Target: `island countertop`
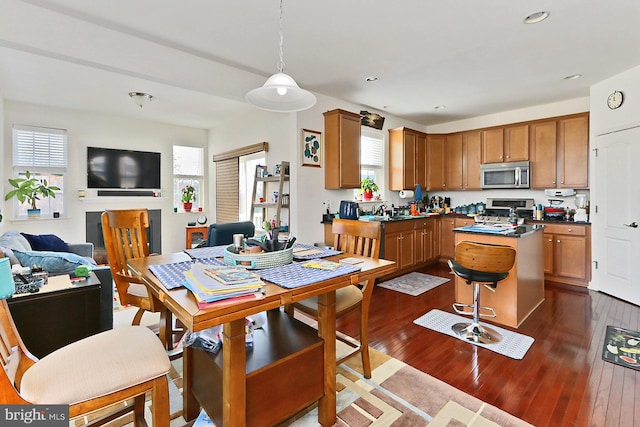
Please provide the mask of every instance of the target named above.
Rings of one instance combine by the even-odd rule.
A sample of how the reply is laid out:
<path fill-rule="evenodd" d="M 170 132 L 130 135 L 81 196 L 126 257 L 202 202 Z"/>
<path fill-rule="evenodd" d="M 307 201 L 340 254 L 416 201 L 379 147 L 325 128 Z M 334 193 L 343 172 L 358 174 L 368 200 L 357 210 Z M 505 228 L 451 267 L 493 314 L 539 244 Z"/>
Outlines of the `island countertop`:
<path fill-rule="evenodd" d="M 544 229 L 544 225 L 540 224 L 525 224 L 514 227 L 496 226 L 492 226 L 481 224 L 473 224 L 475 225 L 461 227 L 452 229 L 455 232 L 478 234 L 484 234 L 496 236 L 513 237 L 518 238 L 526 236 Z"/>

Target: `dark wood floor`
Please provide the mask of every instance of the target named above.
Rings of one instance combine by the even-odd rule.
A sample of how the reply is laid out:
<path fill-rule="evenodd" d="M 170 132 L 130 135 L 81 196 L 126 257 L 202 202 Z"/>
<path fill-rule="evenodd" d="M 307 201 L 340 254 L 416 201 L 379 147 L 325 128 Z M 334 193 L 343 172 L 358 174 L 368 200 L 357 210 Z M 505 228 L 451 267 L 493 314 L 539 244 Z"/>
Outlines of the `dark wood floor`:
<path fill-rule="evenodd" d="M 432 309 L 437 309 L 452 312 L 451 305 L 454 300 L 454 287 L 452 281 L 416 297 L 377 287 L 374 289 L 370 313 L 369 334 L 371 347 L 396 358 L 537 426 L 640 426 L 640 372 L 604 361 L 601 357 L 604 336 L 607 324 L 640 331 L 640 307 L 627 303 L 604 294 L 570 286 L 546 283 L 545 302 L 521 325 L 517 332 L 533 337 L 535 342 L 522 360 L 511 359 L 488 350 L 413 324 L 414 320 Z M 357 315 L 339 321 L 338 330 L 357 337 Z M 424 268 L 422 272 L 445 277 L 453 277 L 443 264 Z"/>

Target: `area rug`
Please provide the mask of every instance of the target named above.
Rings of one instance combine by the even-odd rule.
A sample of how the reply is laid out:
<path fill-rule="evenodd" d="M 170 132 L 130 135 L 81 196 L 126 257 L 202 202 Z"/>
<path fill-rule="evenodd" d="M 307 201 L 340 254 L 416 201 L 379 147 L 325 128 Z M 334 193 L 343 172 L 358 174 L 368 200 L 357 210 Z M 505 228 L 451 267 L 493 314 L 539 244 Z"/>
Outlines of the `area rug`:
<path fill-rule="evenodd" d="M 604 341 L 602 356 L 603 360 L 616 364 L 637 370 L 640 370 L 640 332 L 630 330 L 609 325 L 608 324 Z"/>
<path fill-rule="evenodd" d="M 393 290 L 414 296 L 417 296 L 434 288 L 449 281 L 451 279 L 439 277 L 417 272 L 412 272 L 389 280 L 376 285 L 380 287 Z"/>
<path fill-rule="evenodd" d="M 490 350 L 515 359 L 522 359 L 535 340 L 531 337 L 514 332 L 492 325 L 489 326 L 503 335 L 503 340 L 497 343 L 491 344 L 474 343 L 463 339 L 453 332 L 451 328 L 454 324 L 461 322 L 470 322 L 470 317 L 464 317 L 438 310 L 432 310 L 414 321 L 415 324 L 422 326 L 464 341 Z"/>

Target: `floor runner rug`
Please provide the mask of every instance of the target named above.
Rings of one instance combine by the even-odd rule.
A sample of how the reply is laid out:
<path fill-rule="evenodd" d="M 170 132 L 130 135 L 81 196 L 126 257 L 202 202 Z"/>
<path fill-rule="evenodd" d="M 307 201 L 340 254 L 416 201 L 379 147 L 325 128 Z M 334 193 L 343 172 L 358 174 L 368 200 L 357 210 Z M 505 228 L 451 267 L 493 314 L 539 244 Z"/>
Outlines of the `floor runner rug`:
<path fill-rule="evenodd" d="M 604 341 L 602 357 L 605 361 L 631 368 L 636 370 L 640 370 L 640 332 L 630 330 L 608 325 Z"/>
<path fill-rule="evenodd" d="M 393 290 L 414 296 L 417 296 L 423 293 L 449 281 L 449 279 L 416 272 L 412 272 L 389 280 L 381 283 L 376 286 Z"/>
<path fill-rule="evenodd" d="M 502 341 L 492 344 L 475 343 L 465 340 L 465 342 L 485 348 L 514 359 L 522 359 L 535 340 L 531 337 L 513 332 L 490 324 L 490 327 L 500 333 L 503 337 Z M 417 325 L 428 328 L 455 338 L 462 339 L 450 329 L 454 324 L 462 322 L 467 323 L 472 319 L 468 317 L 464 317 L 438 310 L 432 310 L 414 321 Z"/>

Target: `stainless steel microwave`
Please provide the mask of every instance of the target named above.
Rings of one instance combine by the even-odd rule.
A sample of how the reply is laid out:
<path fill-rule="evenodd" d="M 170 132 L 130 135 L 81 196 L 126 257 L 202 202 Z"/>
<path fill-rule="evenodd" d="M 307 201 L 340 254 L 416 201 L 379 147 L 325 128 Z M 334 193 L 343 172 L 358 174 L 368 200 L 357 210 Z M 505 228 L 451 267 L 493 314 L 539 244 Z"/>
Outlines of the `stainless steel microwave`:
<path fill-rule="evenodd" d="M 530 162 L 511 162 L 507 163 L 481 164 L 481 185 L 483 189 L 525 188 L 530 188 Z"/>

